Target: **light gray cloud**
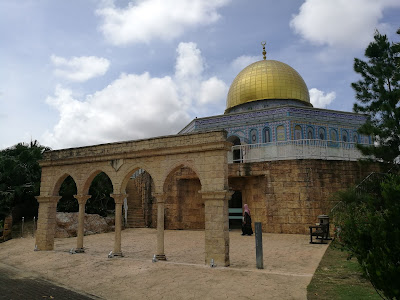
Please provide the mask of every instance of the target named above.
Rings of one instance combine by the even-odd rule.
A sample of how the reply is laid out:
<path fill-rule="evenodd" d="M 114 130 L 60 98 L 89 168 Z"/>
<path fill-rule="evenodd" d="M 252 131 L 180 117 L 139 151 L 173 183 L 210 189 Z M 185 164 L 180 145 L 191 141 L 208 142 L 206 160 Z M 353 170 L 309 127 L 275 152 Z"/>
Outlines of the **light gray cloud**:
<path fill-rule="evenodd" d="M 372 38 L 376 28 L 384 27 L 386 25 L 379 22 L 383 15 L 383 10 L 392 7 L 400 7 L 400 2 L 396 0 L 337 0 L 333 1 L 319 0 L 306 0 L 301 6 L 298 14 L 293 16 L 290 25 L 297 34 L 301 35 L 304 39 L 316 44 L 322 45 L 326 45 L 343 48 L 363 49 Z"/>
<path fill-rule="evenodd" d="M 131 2 L 124 8 L 117 8 L 113 1 L 104 2 L 102 6 L 95 13 L 102 18 L 102 22 L 100 26 L 101 31 L 109 42 L 114 45 L 124 45 L 134 43 L 147 43 L 154 39 L 171 40 L 182 35 L 188 29 L 197 26 L 202 26 L 211 24 L 217 21 L 221 17 L 216 10 L 228 4 L 231 0 L 143 0 L 141 1 Z"/>
<path fill-rule="evenodd" d="M 312 103 L 314 107 L 319 108 L 325 108 L 329 105 L 334 101 L 336 97 L 336 93 L 334 92 L 325 93 L 315 88 L 313 88 L 309 90 L 310 98 L 310 102 Z"/>
<path fill-rule="evenodd" d="M 68 59 L 54 55 L 50 57 L 52 64 L 57 68 L 53 71 L 55 75 L 72 81 L 83 82 L 88 80 L 92 78 L 104 75 L 107 71 L 111 63 L 107 59 L 94 56 L 89 56 L 73 57 Z"/>

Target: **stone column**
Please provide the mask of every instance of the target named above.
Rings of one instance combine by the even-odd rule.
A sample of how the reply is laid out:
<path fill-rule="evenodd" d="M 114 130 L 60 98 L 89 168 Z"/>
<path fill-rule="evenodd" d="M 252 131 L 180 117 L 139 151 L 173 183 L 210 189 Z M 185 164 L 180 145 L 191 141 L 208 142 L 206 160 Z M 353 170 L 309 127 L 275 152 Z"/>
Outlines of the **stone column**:
<path fill-rule="evenodd" d="M 110 196 L 114 199 L 115 203 L 115 235 L 114 248 L 113 255 L 116 256 L 123 256 L 121 249 L 121 239 L 122 219 L 122 207 L 124 199 L 129 196 L 126 194 L 111 194 Z"/>
<path fill-rule="evenodd" d="M 164 251 L 164 220 L 165 202 L 165 198 L 164 194 L 157 194 L 155 196 L 157 200 L 157 245 L 156 258 L 159 260 L 167 260 Z"/>
<path fill-rule="evenodd" d="M 233 193 L 225 190 L 224 190 L 222 191 L 200 192 L 205 203 L 205 264 L 210 264 L 212 258 L 217 266 L 230 266 L 229 255 L 229 222 L 228 201 Z"/>
<path fill-rule="evenodd" d="M 35 249 L 40 250 L 54 250 L 54 238 L 56 226 L 56 214 L 57 202 L 62 197 L 58 196 L 37 196 L 36 198 L 39 203 L 38 216 L 37 230 L 36 235 L 36 245 Z"/>
<path fill-rule="evenodd" d="M 77 243 L 77 247 L 75 250 L 76 253 L 81 253 L 85 252 L 83 247 L 84 227 L 85 203 L 86 205 L 87 200 L 92 196 L 90 195 L 74 195 L 74 198 L 78 200 L 79 205 L 78 222 Z"/>

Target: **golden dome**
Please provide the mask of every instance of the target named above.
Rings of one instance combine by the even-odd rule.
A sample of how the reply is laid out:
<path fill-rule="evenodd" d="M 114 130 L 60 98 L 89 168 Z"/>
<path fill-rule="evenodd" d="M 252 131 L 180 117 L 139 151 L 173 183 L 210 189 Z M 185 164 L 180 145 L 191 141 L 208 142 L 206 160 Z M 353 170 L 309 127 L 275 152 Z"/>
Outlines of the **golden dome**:
<path fill-rule="evenodd" d="M 308 89 L 304 81 L 297 71 L 285 63 L 273 60 L 262 60 L 254 63 L 243 69 L 236 77 L 230 87 L 227 98 L 226 113 L 233 107 L 246 103 L 259 100 L 270 99 L 282 99 L 299 100 L 311 106 Z"/>

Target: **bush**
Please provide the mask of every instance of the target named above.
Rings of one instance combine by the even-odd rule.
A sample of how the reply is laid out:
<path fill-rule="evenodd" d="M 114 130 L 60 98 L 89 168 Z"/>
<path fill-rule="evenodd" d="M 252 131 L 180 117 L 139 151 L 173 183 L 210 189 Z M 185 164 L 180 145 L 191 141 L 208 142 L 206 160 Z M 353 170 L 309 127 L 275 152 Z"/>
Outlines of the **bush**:
<path fill-rule="evenodd" d="M 341 244 L 343 249 L 348 251 L 351 257 L 356 257 L 366 276 L 377 290 L 381 291 L 386 299 L 400 299 L 400 175 L 387 175 L 381 183 L 375 179 L 370 185 L 368 192 L 353 189 L 343 192 L 338 195 L 339 200 L 341 201 L 334 213 L 334 221 L 337 228 L 336 237 Z"/>

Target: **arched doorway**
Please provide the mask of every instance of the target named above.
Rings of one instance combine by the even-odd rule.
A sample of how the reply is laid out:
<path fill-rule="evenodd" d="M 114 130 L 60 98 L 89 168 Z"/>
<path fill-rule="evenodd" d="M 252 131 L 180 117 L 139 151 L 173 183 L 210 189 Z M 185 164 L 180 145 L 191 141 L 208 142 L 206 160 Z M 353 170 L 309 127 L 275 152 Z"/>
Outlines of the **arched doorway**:
<path fill-rule="evenodd" d="M 204 201 L 199 191 L 201 190 L 201 183 L 196 173 L 191 168 L 187 167 L 181 166 L 170 173 L 165 182 L 164 187 L 164 192 L 166 193 L 165 210 L 165 229 L 205 229 L 205 224 Z"/>
<path fill-rule="evenodd" d="M 145 170 L 140 168 L 133 172 L 129 177 L 126 187 L 126 194 L 128 194 L 127 202 L 124 206 L 126 226 L 132 228 L 154 227 L 156 219 L 156 210 L 157 212 L 156 202 L 153 195 L 154 193 L 154 183 L 150 174 Z"/>
<path fill-rule="evenodd" d="M 240 163 L 242 158 L 241 155 L 241 151 L 239 147 L 235 147 L 233 151 L 233 162 L 236 163 Z M 234 146 L 240 146 L 241 144 L 240 138 L 234 135 L 231 135 L 227 140 L 232 143 L 233 143 Z"/>
<path fill-rule="evenodd" d="M 77 193 L 77 189 L 76 184 L 74 180 L 71 176 L 67 176 L 61 184 L 58 194 L 61 197 L 57 204 L 57 212 L 65 212 L 69 213 L 74 212 L 78 212 L 79 208 L 78 202 L 74 197 Z"/>
<path fill-rule="evenodd" d="M 107 174 L 100 172 L 93 179 L 90 185 L 88 194 L 92 196 L 86 202 L 85 212 L 89 214 L 97 214 L 103 217 L 114 217 L 115 207 L 114 199 L 109 195 L 113 193 L 113 186 L 111 181 Z"/>

